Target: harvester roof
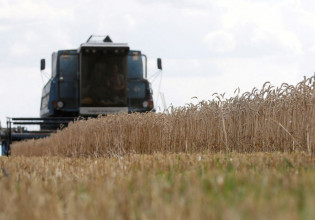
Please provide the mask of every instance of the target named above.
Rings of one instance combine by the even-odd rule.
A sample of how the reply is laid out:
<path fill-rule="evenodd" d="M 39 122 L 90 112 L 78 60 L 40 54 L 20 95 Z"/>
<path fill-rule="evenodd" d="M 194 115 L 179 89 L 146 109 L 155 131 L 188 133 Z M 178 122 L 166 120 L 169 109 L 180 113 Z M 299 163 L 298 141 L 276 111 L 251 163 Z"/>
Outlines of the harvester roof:
<path fill-rule="evenodd" d="M 127 43 L 113 43 L 110 37 L 108 36 L 101 36 L 91 35 L 89 39 L 88 39 L 86 43 L 81 44 L 79 48 L 78 49 L 78 53 L 80 53 L 83 48 L 87 49 L 106 48 L 111 48 L 113 49 L 118 48 L 127 52 L 129 51 L 129 47 Z"/>

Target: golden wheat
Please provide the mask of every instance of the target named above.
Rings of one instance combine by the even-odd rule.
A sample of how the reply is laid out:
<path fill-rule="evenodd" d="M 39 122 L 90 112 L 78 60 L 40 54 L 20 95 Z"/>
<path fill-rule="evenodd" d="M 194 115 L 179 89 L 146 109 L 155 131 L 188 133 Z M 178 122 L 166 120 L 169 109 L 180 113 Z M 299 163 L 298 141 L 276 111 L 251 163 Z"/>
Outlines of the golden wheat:
<path fill-rule="evenodd" d="M 80 156 L 107 156 L 124 155 L 134 153 L 142 153 L 151 154 L 155 152 L 167 153 L 172 152 L 218 152 L 223 151 L 252 152 L 265 151 L 263 152 L 281 151 L 286 152 L 303 151 L 313 154 L 315 149 L 315 85 L 314 76 L 300 82 L 295 86 L 283 83 L 279 88 L 275 88 L 267 81 L 260 90 L 255 88 L 250 92 L 238 93 L 232 98 L 224 99 L 224 95 L 214 94 L 213 99 L 208 101 L 203 101 L 195 105 L 191 104 L 181 107 L 169 109 L 170 114 L 158 114 L 154 113 L 138 114 L 122 114 L 81 121 L 70 123 L 68 127 L 45 139 L 28 141 L 14 144 L 12 150 L 12 155 L 25 155 L 34 156 L 45 155 Z"/>

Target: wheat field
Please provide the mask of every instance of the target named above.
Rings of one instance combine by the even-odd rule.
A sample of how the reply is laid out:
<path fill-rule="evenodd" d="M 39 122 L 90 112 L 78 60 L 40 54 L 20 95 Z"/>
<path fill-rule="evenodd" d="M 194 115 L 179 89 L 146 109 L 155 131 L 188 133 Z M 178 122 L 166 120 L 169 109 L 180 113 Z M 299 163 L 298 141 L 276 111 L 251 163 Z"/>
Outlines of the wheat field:
<path fill-rule="evenodd" d="M 184 152 L 188 153 L 205 152 L 229 152 L 233 151 L 240 152 L 268 152 L 279 151 L 286 152 L 303 151 L 313 154 L 315 147 L 315 85 L 314 76 L 305 79 L 295 86 L 283 83 L 279 88 L 272 87 L 269 82 L 265 83 L 260 91 L 255 88 L 250 92 L 240 94 L 236 91 L 235 96 L 225 100 L 223 95 L 214 94 L 212 99 L 208 101 L 203 101 L 195 105 L 191 104 L 184 107 L 170 108 L 170 114 L 158 114 L 154 113 L 140 114 L 122 114 L 94 119 L 77 121 L 48 138 L 35 141 L 34 140 L 13 144 L 12 155 L 47 156 L 71 156 L 75 157 L 90 156 L 94 157 L 132 154 L 137 153 L 151 154 L 155 152 L 168 153 Z"/>
<path fill-rule="evenodd" d="M 273 87 L 267 81 L 260 90 L 255 88 L 250 92 L 240 94 L 239 90 L 235 90 L 235 96 L 227 99 L 222 95 L 214 94 L 211 100 L 176 108 L 169 108 L 169 113 L 122 114 L 86 120 L 78 120 L 48 138 L 14 143 L 11 157 L 0 157 L 0 219 L 239 219 L 315 219 L 315 162 L 314 155 L 315 145 L 314 122 L 315 100 L 315 76 L 305 79 L 296 85 L 283 84 L 278 88 Z"/>

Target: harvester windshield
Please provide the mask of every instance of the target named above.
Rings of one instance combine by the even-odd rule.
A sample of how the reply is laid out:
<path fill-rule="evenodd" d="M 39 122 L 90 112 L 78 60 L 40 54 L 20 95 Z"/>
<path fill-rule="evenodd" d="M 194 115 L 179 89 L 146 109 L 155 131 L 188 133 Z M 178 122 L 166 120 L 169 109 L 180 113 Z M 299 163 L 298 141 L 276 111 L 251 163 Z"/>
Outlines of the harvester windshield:
<path fill-rule="evenodd" d="M 127 53 L 116 50 L 94 49 L 83 49 L 81 56 L 81 107 L 126 107 L 128 103 L 127 102 Z"/>

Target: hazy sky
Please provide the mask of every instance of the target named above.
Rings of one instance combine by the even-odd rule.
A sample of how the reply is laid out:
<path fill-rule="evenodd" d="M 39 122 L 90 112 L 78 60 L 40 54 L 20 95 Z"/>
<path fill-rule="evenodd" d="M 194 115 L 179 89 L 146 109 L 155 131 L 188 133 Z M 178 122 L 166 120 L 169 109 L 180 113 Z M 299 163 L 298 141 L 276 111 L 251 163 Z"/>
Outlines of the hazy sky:
<path fill-rule="evenodd" d="M 0 101 L 0 119 L 4 127 L 6 116 L 39 116 L 41 90 L 47 79 L 42 80 L 39 68 L 40 59 L 45 57 L 49 68 L 51 53 L 60 49 L 77 49 L 91 34 L 110 35 L 114 42 L 128 43 L 132 49 L 142 50 L 149 58 L 149 76 L 157 72 L 156 65 L 156 58 L 161 57 L 163 61 L 163 76 L 161 90 L 164 94 L 167 105 L 182 106 L 193 101 L 191 98 L 196 96 L 200 100 L 209 100 L 214 92 L 233 94 L 234 90 L 238 87 L 244 92 L 256 87 L 260 88 L 266 80 L 277 86 L 284 82 L 295 84 L 302 80 L 303 76 L 312 76 L 315 70 L 315 1 L 307 0 L 153 0 L 93 0 L 66 0 L 43 1 L 27 0 L 0 0 Z M 153 83 L 155 96 L 158 92 L 158 79 Z M 46 72 L 50 74 L 50 67 Z"/>

